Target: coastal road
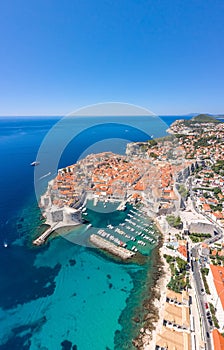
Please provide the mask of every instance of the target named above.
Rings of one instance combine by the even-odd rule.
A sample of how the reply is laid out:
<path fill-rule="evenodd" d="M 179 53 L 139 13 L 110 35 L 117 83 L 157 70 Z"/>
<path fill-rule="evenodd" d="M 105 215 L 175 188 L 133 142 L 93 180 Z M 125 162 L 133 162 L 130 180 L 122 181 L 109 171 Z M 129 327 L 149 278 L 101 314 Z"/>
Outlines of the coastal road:
<path fill-rule="evenodd" d="M 203 335 L 204 339 L 203 339 L 206 345 L 206 350 L 212 350 L 211 339 L 210 328 L 206 315 L 206 311 L 205 303 L 207 303 L 206 296 L 207 295 L 202 295 L 202 294 L 201 290 L 204 289 L 203 283 L 201 279 L 200 270 L 200 268 L 197 260 L 198 258 L 198 252 L 197 247 L 193 247 L 191 251 L 192 251 L 192 257 L 193 259 L 191 260 L 193 267 L 193 275 L 197 297 L 198 302 L 199 306 L 199 310 L 202 324 Z"/>
<path fill-rule="evenodd" d="M 202 328 L 202 332 L 204 339 L 206 350 L 212 350 L 211 339 L 211 332 L 210 334 L 211 329 L 208 321 L 206 313 L 209 309 L 206 309 L 206 305 L 207 301 L 206 295 L 203 295 L 201 291 L 204 290 L 204 287 L 200 272 L 200 266 L 198 262 L 199 258 L 198 250 L 198 246 L 196 244 L 191 250 L 192 255 L 191 259 L 191 263 L 193 268 L 193 277 L 195 286 L 196 296 L 198 301 L 198 305 L 200 314 Z M 192 181 L 191 176 L 188 181 L 188 186 L 191 202 L 191 206 L 194 212 L 198 214 L 201 214 L 213 224 L 214 230 L 212 237 L 204 241 L 206 243 L 209 245 L 217 241 L 223 237 L 223 228 L 217 223 L 204 213 L 201 212 L 196 206 L 196 200 L 197 198 L 192 189 Z"/>

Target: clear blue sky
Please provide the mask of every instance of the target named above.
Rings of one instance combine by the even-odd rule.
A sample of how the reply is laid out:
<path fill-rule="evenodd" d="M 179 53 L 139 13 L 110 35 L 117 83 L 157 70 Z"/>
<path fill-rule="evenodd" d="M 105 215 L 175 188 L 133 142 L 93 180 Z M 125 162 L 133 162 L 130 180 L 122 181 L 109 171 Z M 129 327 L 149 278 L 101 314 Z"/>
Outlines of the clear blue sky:
<path fill-rule="evenodd" d="M 178 114 L 194 112 L 224 113 L 224 0 L 218 0 L 9 0 L 1 0 L 0 5 L 0 115 L 61 115 L 88 104 L 111 101 L 130 102 L 150 109 L 157 114 Z"/>

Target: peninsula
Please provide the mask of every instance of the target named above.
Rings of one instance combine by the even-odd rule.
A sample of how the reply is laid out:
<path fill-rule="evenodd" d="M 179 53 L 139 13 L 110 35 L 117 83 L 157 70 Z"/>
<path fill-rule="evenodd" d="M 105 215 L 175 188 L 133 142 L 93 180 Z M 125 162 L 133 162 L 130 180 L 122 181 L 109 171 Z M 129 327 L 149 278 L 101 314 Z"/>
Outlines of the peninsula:
<path fill-rule="evenodd" d="M 61 227 L 81 224 L 86 210 L 86 204 L 90 199 L 94 203 L 118 203 L 117 210 L 122 209 L 130 202 L 133 208 L 128 214 L 123 224 L 115 228 L 110 225 L 90 235 L 89 240 L 91 244 L 124 260 L 132 259 L 138 252 L 138 246 L 145 246 L 146 242 L 157 244 L 159 239 L 152 236 L 150 229 L 142 220 L 140 212 L 136 211 L 137 206 L 141 205 L 141 212 L 154 221 L 162 234 L 160 255 L 167 272 L 162 274 L 154 289 L 154 304 L 157 309 L 157 319 L 153 316 L 154 326 L 146 319 L 137 338 L 132 341 L 137 349 L 175 349 L 179 350 L 200 349 L 215 349 L 214 344 L 223 343 L 221 332 L 224 326 L 224 294 L 220 288 L 219 276 L 223 273 L 224 255 L 223 231 L 224 225 L 224 167 L 224 124 L 209 116 L 201 115 L 190 120 L 179 120 L 173 123 L 168 130 L 170 135 L 164 138 L 127 144 L 126 155 L 120 155 L 107 152 L 92 154 L 74 164 L 58 170 L 56 178 L 49 182 L 46 193 L 41 197 L 40 202 L 46 222 L 50 227 L 43 235 L 35 240 L 34 244 L 42 244 L 54 229 Z M 129 229 L 129 234 L 125 233 L 122 225 Z"/>
<path fill-rule="evenodd" d="M 177 188 L 179 179 L 184 180 L 188 174 L 190 174 L 194 168 L 200 166 L 201 162 L 197 161 L 182 160 L 182 152 L 180 148 L 173 149 L 173 141 L 168 140 L 164 142 L 159 151 L 154 149 L 155 144 L 151 140 L 148 144 L 137 143 L 128 145 L 125 156 L 115 154 L 108 152 L 89 155 L 75 164 L 59 170 L 56 178 L 49 182 L 47 192 L 41 197 L 40 205 L 43 209 L 43 214 L 46 219 L 46 224 L 50 225 L 49 229 L 34 241 L 34 244 L 42 244 L 52 231 L 65 226 L 77 225 L 82 223 L 82 215 L 88 200 L 92 200 L 95 204 L 99 201 L 104 203 L 109 202 L 114 202 L 119 203 L 118 209 L 124 209 L 127 202 L 134 204 L 141 203 L 149 217 L 154 218 L 162 214 L 167 214 L 180 211 L 181 203 L 181 198 Z M 111 244 L 126 247 L 123 241 L 115 240 L 109 245 L 105 244 L 105 248 L 116 255 L 116 249 L 108 249 Z M 90 239 L 90 242 L 94 244 L 97 239 Z M 177 156 L 171 155 L 173 150 Z M 102 239 L 100 246 L 102 249 Z M 118 248 L 117 252 L 120 257 Z"/>

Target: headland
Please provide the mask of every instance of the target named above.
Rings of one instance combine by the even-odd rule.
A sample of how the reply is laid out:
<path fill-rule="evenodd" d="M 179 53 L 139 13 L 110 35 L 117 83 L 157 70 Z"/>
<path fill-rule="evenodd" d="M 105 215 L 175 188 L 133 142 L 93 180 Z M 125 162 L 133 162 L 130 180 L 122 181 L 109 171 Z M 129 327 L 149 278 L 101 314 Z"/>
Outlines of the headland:
<path fill-rule="evenodd" d="M 154 310 L 150 317 L 154 320 L 154 326 L 150 328 L 147 319 L 137 339 L 133 340 L 134 347 L 141 349 L 172 348 L 187 350 L 204 342 L 211 350 L 211 342 L 207 336 L 211 331 L 206 321 L 206 310 L 201 310 L 205 317 L 201 326 L 197 314 L 197 309 L 202 307 L 200 303 L 207 305 L 207 297 L 200 297 L 200 286 L 206 286 L 205 275 L 202 282 L 197 282 L 201 279 L 200 265 L 196 264 L 199 255 L 204 255 L 206 250 L 206 263 L 210 261 L 207 247 L 223 237 L 224 217 L 222 202 L 224 196 L 222 167 L 224 158 L 220 148 L 224 135 L 224 124 L 200 116 L 189 121 L 176 121 L 169 129 L 170 136 L 159 139 L 127 144 L 125 156 L 106 152 L 90 155 L 75 164 L 59 170 L 56 178 L 49 183 L 46 193 L 42 196 L 40 202 L 46 222 L 51 227 L 42 235 L 42 239 L 36 240 L 37 244 L 42 244 L 57 226 L 76 225 L 82 223 L 87 201 L 91 199 L 96 206 L 98 201 L 103 203 L 120 202 L 118 209 L 124 210 L 127 203 L 133 204 L 133 209 L 123 223 L 130 231 L 128 235 L 122 229 L 122 224 L 115 228 L 109 225 L 88 237 L 91 244 L 118 257 L 124 261 L 133 259 L 141 246 L 145 245 L 146 241 L 153 240 L 148 227 L 143 228 L 141 220 L 142 212 L 153 220 L 162 234 L 160 253 L 160 279 L 154 283 Z M 158 238 L 154 239 L 155 245 L 159 242 Z M 200 240 L 206 247 L 200 247 Z M 135 209 L 140 205 L 140 212 Z M 177 307 L 174 311 L 173 302 Z M 165 266 L 166 274 L 164 270 L 161 266 Z M 175 339 L 170 335 L 175 334 Z"/>
<path fill-rule="evenodd" d="M 124 210 L 127 202 L 136 205 L 141 203 L 143 212 L 152 219 L 162 214 L 176 212 L 181 208 L 181 199 L 177 189 L 177 181 L 178 177 L 182 178 L 191 173 L 194 168 L 198 166 L 197 162 L 189 161 L 182 162 L 182 159 L 172 158 L 168 154 L 173 148 L 173 143 L 169 140 L 164 142 L 163 146 L 159 152 L 157 157 L 151 154 L 152 143 L 143 143 L 128 144 L 125 156 L 115 154 L 108 152 L 97 154 L 92 154 L 81 160 L 75 164 L 59 170 L 56 178 L 49 182 L 47 190 L 40 200 L 40 205 L 43 210 L 43 215 L 46 219 L 46 224 L 50 225 L 50 229 L 35 240 L 34 244 L 42 244 L 47 237 L 55 230 L 59 227 L 66 226 L 78 225 L 83 222 L 83 218 L 85 214 L 87 201 L 92 200 L 95 206 L 98 202 L 103 202 L 106 208 L 106 203 L 115 202 L 119 203 L 117 210 Z M 137 221 L 133 220 L 134 214 L 130 216 L 126 220 L 133 226 L 131 230 L 134 240 L 141 228 Z M 114 240 L 113 245 L 123 245 L 123 242 Z M 122 236 L 122 229 L 116 232 Z M 145 242 L 140 242 L 143 246 Z M 135 252 L 135 248 L 131 251 Z"/>

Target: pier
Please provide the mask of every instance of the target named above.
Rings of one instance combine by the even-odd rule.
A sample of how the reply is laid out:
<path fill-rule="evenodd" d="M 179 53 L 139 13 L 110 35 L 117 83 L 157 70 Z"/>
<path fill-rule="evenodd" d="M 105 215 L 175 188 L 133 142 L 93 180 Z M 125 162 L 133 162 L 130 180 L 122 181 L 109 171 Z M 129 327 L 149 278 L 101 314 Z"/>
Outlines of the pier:
<path fill-rule="evenodd" d="M 98 202 L 98 198 L 96 197 L 94 197 L 93 202 L 93 206 L 96 206 Z"/>
<path fill-rule="evenodd" d="M 36 239 L 33 242 L 33 244 L 38 246 L 43 244 L 48 237 L 49 237 L 53 230 L 53 228 L 51 227 L 49 228 L 41 235 Z"/>
<path fill-rule="evenodd" d="M 124 199 L 124 202 L 123 200 L 117 208 L 117 210 L 121 211 L 125 210 L 126 206 L 126 202 Z"/>
<path fill-rule="evenodd" d="M 56 228 L 57 224 L 56 222 L 56 224 L 50 227 L 42 234 L 32 242 L 33 244 L 38 246 L 44 244 L 46 240 Z"/>
<path fill-rule="evenodd" d="M 102 249 L 114 255 L 119 257 L 124 260 L 126 260 L 133 257 L 135 254 L 134 252 L 130 251 L 129 250 L 122 247 L 117 246 L 111 242 L 110 242 L 99 236 L 95 234 L 92 234 L 89 239 L 92 244 L 94 245 L 98 248 Z"/>

